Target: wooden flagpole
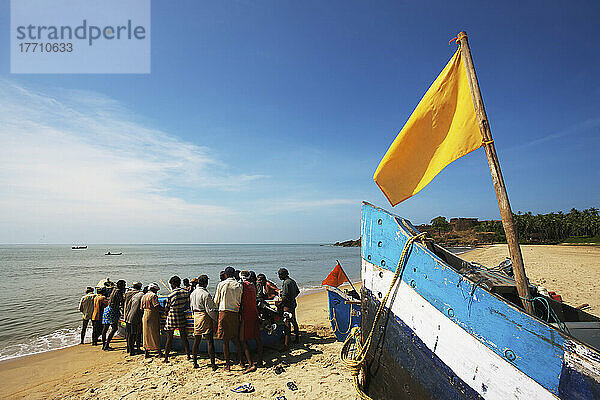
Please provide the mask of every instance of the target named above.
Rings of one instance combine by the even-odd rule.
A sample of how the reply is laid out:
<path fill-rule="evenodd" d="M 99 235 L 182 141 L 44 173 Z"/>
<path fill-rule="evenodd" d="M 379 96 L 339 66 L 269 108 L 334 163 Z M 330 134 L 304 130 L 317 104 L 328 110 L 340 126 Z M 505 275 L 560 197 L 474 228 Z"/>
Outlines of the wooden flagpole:
<path fill-rule="evenodd" d="M 346 278 L 350 284 L 352 288 L 356 293 L 360 295 L 359 293 L 354 286 L 344 270 L 339 261 L 340 260 L 336 260 L 337 264 L 340 265 L 340 268 L 344 274 Z"/>
<path fill-rule="evenodd" d="M 476 74 L 466 32 L 463 31 L 458 34 L 457 39 L 465 65 L 468 80 L 481 134 L 483 138 L 485 150 L 498 202 L 503 225 L 506 235 L 510 257 L 511 257 L 517 289 L 527 313 L 533 315 L 533 308 L 531 302 L 527 278 L 525 272 L 523 260 L 514 225 L 513 216 L 493 140 L 481 93 Z"/>

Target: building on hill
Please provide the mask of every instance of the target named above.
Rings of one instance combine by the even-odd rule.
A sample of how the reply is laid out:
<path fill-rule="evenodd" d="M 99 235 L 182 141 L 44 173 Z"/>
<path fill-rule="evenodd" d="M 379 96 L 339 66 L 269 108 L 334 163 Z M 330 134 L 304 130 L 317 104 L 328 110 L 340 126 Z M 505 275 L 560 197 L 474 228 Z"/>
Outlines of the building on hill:
<path fill-rule="evenodd" d="M 449 222 L 452 227 L 452 230 L 456 232 L 470 230 L 470 229 L 474 229 L 478 224 L 478 218 L 451 218 Z"/>

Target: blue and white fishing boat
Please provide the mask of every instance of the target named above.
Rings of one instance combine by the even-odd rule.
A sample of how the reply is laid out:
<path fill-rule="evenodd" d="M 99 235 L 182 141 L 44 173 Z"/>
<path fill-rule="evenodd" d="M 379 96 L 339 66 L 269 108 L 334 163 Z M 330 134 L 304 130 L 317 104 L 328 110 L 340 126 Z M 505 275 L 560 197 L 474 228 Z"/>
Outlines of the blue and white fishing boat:
<path fill-rule="evenodd" d="M 434 243 L 408 221 L 367 203 L 362 204 L 361 233 L 362 256 L 361 327 L 352 330 L 343 346 L 342 359 L 353 372 L 355 387 L 365 399 L 600 399 L 600 319 L 548 297 L 528 283 L 509 201 L 475 71 L 466 33 L 461 31 L 456 38 L 459 48 L 427 92 L 394 141 L 375 172 L 374 179 L 393 206 L 416 194 L 448 164 L 480 147 L 485 148 L 512 263 L 512 275 L 506 273 L 506 266 L 491 268 L 467 262 Z"/>
<path fill-rule="evenodd" d="M 362 242 L 362 331 L 365 336 L 370 332 L 376 311 L 390 288 L 391 292 L 376 326 L 364 368 L 363 390 L 373 399 L 590 399 L 600 399 L 600 319 L 594 316 L 535 292 L 531 286 L 535 315 L 529 315 L 523 308 L 514 281 L 507 275 L 465 261 L 429 240 L 411 240 L 420 233 L 408 221 L 367 203 L 363 203 L 361 224 Z M 405 261 L 400 264 L 401 254 L 406 247 Z"/>

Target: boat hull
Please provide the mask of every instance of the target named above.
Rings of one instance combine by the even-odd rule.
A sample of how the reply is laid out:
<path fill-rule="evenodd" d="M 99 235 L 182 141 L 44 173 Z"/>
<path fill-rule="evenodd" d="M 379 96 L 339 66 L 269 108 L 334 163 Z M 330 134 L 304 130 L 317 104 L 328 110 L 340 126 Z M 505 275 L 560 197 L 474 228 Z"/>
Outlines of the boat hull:
<path fill-rule="evenodd" d="M 338 341 L 345 341 L 352 328 L 361 326 L 361 304 L 352 304 L 353 299 L 336 288 L 327 287 L 329 310 L 329 317 L 332 329 Z"/>
<path fill-rule="evenodd" d="M 548 324 L 526 314 L 520 309 L 463 277 L 422 244 L 415 243 L 386 304 L 385 311 L 376 328 L 367 359 L 365 383 L 366 392 L 375 399 L 409 398 L 414 399 L 534 399 L 591 399 L 600 397 L 600 353 L 569 337 Z M 406 240 L 414 234 L 414 228 L 408 229 L 408 222 L 368 204 L 363 204 L 362 229 L 362 332 L 369 332 L 377 309 L 389 289 Z"/>

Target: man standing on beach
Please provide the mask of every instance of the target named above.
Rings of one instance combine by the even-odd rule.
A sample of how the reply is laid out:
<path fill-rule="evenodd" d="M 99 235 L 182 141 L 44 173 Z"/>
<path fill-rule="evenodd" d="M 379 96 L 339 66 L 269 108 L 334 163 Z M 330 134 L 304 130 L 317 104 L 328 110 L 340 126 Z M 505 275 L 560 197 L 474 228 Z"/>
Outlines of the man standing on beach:
<path fill-rule="evenodd" d="M 173 289 L 169 295 L 166 307 L 167 317 L 164 329 L 167 335 L 167 338 L 165 348 L 165 355 L 164 362 L 169 363 L 168 359 L 174 332 L 175 329 L 179 329 L 181 339 L 183 342 L 188 361 L 191 359 L 190 354 L 189 344 L 187 336 L 187 320 L 185 312 L 189 302 L 189 294 L 187 290 L 180 287 L 181 283 L 181 279 L 177 276 L 173 276 L 169 281 L 172 289 Z"/>
<path fill-rule="evenodd" d="M 290 324 L 293 325 L 295 337 L 294 343 L 299 343 L 299 329 L 295 312 L 297 305 L 296 298 L 300 292 L 296 283 L 293 279 L 289 277 L 289 271 L 285 268 L 280 268 L 278 271 L 278 277 L 282 280 L 281 299 L 278 305 L 281 307 L 283 314 L 285 326 L 285 338 L 284 344 L 286 349 L 289 349 L 291 334 L 291 329 Z"/>
<path fill-rule="evenodd" d="M 98 338 L 103 332 L 102 320 L 104 309 L 108 302 L 105 295 L 107 290 L 106 287 L 102 287 L 97 290 L 97 294 L 94 299 L 94 310 L 92 316 L 92 324 L 93 328 L 92 335 L 92 345 L 97 345 Z M 105 341 L 105 337 L 106 336 L 102 335 L 102 343 L 104 348 Z"/>
<path fill-rule="evenodd" d="M 158 352 L 159 357 L 162 357 L 160 337 L 160 313 L 163 309 L 159 302 L 157 294 L 160 289 L 157 283 L 154 282 L 149 285 L 147 293 L 143 295 L 140 305 L 144 313 L 142 317 L 143 344 L 145 352 L 145 358 L 150 358 L 150 351 L 154 351 Z"/>
<path fill-rule="evenodd" d="M 256 371 L 257 366 L 262 366 L 263 353 L 263 349 L 259 331 L 258 312 L 256 302 L 256 286 L 251 280 L 251 275 L 249 271 L 243 270 L 240 274 L 243 289 L 240 313 L 241 317 L 240 336 L 240 340 L 249 365 L 244 373 Z M 257 341 L 258 359 L 256 365 L 252 362 L 248 344 L 248 341 L 253 339 Z"/>
<path fill-rule="evenodd" d="M 95 296 L 93 287 L 87 287 L 85 295 L 81 299 L 79 303 L 79 310 L 83 315 L 83 323 L 81 333 L 81 339 L 80 343 L 84 345 L 84 340 L 87 327 L 89 322 L 92 318 L 94 310 L 94 298 Z"/>
<path fill-rule="evenodd" d="M 103 337 L 108 333 L 105 344 L 102 346 L 104 351 L 112 350 L 110 347 L 110 343 L 114 335 L 118 329 L 120 314 L 120 309 L 123 305 L 124 299 L 124 294 L 126 283 L 123 279 L 117 282 L 116 288 L 113 289 L 108 301 L 108 306 L 105 308 L 102 319 L 103 326 Z M 109 327 L 112 329 L 108 332 Z"/>
<path fill-rule="evenodd" d="M 196 280 L 198 287 L 194 290 L 190 296 L 190 304 L 194 317 L 194 331 L 193 358 L 194 368 L 199 368 L 197 361 L 197 355 L 200 342 L 203 338 L 207 340 L 208 350 L 213 371 L 217 369 L 215 361 L 215 356 L 213 335 L 214 327 L 216 327 L 218 315 L 215 304 L 212 297 L 206 288 L 208 284 L 209 279 L 207 275 L 201 275 Z"/>
<path fill-rule="evenodd" d="M 224 272 L 226 279 L 220 282 L 217 287 L 215 297 L 215 301 L 219 312 L 218 321 L 217 338 L 222 340 L 225 360 L 226 364 L 224 368 L 225 371 L 230 371 L 229 356 L 229 343 L 232 339 L 236 347 L 241 365 L 241 349 L 239 339 L 239 312 L 242 294 L 242 285 L 234 279 L 236 270 L 231 267 L 227 267 Z"/>
<path fill-rule="evenodd" d="M 126 325 L 126 331 L 127 351 L 132 356 L 136 354 L 136 346 L 138 351 L 140 351 L 141 345 L 142 323 L 142 318 L 141 299 L 143 296 L 143 292 L 141 291 L 142 285 L 140 282 L 133 282 L 133 289 L 125 293 L 125 301 L 124 313 Z"/>

